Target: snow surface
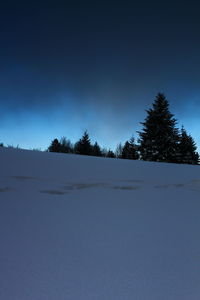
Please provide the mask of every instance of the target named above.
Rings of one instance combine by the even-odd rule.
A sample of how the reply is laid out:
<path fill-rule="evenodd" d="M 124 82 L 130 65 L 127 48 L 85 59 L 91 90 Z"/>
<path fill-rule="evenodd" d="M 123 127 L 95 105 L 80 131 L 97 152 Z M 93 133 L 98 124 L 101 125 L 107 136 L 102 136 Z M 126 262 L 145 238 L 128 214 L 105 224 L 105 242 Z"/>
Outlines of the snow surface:
<path fill-rule="evenodd" d="M 1 148 L 0 155 L 0 300 L 7 300 L 152 300 L 200 300 L 200 166 L 193 166 L 113 159 L 49 153 Z"/>

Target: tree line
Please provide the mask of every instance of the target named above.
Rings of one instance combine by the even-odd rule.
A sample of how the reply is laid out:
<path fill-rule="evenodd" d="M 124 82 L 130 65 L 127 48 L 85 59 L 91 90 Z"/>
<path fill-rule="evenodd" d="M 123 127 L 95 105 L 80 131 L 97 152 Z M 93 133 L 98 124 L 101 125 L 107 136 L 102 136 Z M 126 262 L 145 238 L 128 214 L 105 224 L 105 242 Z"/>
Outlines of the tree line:
<path fill-rule="evenodd" d="M 150 161 L 176 163 L 199 164 L 199 156 L 195 142 L 191 135 L 187 133 L 186 129 L 183 126 L 180 131 L 177 127 L 177 121 L 169 109 L 169 103 L 164 94 L 158 93 L 150 109 L 146 110 L 147 114 L 145 121 L 140 123 L 143 125 L 142 131 L 138 132 L 139 136 L 137 143 L 135 143 L 134 137 L 132 137 L 122 145 L 121 142 L 117 147 L 115 153 L 111 150 L 102 149 L 96 141 L 93 145 L 87 131 L 85 131 L 82 137 L 73 145 L 69 139 L 63 138 L 59 140 L 57 138 L 53 140 L 48 148 L 49 153 L 50 152 L 71 153 L 85 155 L 114 158 L 131 159 L 135 160 L 138 159 Z"/>
<path fill-rule="evenodd" d="M 108 150 L 104 148 L 102 149 L 98 143 L 96 141 L 93 145 L 91 142 L 87 131 L 85 131 L 82 137 L 73 145 L 70 140 L 64 137 L 59 140 L 57 138 L 53 140 L 48 148 L 48 152 L 69 153 L 94 156 L 104 157 L 117 158 L 138 159 L 139 159 L 139 157 L 137 147 L 134 142 L 134 138 L 131 138 L 129 142 L 128 140 L 123 147 L 120 143 L 117 147 L 115 152 L 109 149 L 110 150 Z"/>
<path fill-rule="evenodd" d="M 164 94 L 158 93 L 150 109 L 146 110 L 147 114 L 145 120 L 140 124 L 143 126 L 142 130 L 138 132 L 139 136 L 136 144 L 133 136 L 123 144 L 119 143 L 115 151 L 114 152 L 110 149 L 101 148 L 99 144 L 96 142 L 92 145 L 89 135 L 87 131 L 85 131 L 81 138 L 74 144 L 68 139 L 64 137 L 59 140 L 56 138 L 52 141 L 47 150 L 48 152 L 68 153 L 114 158 L 118 158 L 136 160 L 138 159 L 146 161 L 166 162 L 173 163 L 199 164 L 199 156 L 195 142 L 191 135 L 187 133 L 186 129 L 182 126 L 181 130 L 177 126 L 177 121 L 169 109 L 169 103 Z M 3 143 L 0 143 L 0 147 L 3 147 Z"/>

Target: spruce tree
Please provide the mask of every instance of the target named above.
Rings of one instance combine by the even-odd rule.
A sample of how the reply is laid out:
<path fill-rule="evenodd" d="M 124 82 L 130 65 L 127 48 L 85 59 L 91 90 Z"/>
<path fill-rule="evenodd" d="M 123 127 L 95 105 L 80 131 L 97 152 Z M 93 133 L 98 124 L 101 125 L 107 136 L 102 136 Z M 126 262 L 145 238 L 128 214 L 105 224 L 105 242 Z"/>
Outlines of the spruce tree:
<path fill-rule="evenodd" d="M 181 133 L 179 147 L 179 162 L 181 163 L 194 164 L 198 164 L 199 160 L 199 156 L 197 152 L 196 153 L 197 148 L 195 143 L 191 135 L 188 135 L 185 129 L 182 126 Z"/>
<path fill-rule="evenodd" d="M 82 137 L 75 145 L 74 150 L 76 154 L 88 155 L 92 155 L 92 146 L 90 140 L 89 135 L 87 131 L 85 131 Z"/>
<path fill-rule="evenodd" d="M 143 131 L 139 132 L 140 140 L 139 138 L 140 145 L 139 147 L 140 151 L 141 159 L 145 160 L 154 161 L 173 162 L 177 162 L 177 157 L 179 137 L 178 129 L 176 127 L 177 122 L 173 114 L 170 113 L 168 100 L 165 98 L 164 94 L 159 93 L 156 98 L 151 108 L 147 112 L 147 116 L 144 122 L 142 123 L 143 127 Z"/>
<path fill-rule="evenodd" d="M 57 138 L 53 140 L 48 148 L 48 151 L 51 152 L 61 152 L 61 145 Z"/>
<path fill-rule="evenodd" d="M 60 140 L 61 148 L 61 152 L 64 153 L 73 153 L 73 146 L 70 140 L 65 138 L 66 137 L 62 137 Z"/>
<path fill-rule="evenodd" d="M 95 143 L 92 147 L 92 155 L 95 156 L 100 156 L 101 157 L 102 156 L 102 152 L 100 147 L 96 141 Z"/>
<path fill-rule="evenodd" d="M 130 140 L 131 141 L 126 141 L 123 147 L 122 152 L 122 156 L 120 156 L 124 159 L 131 159 L 135 160 L 139 158 L 139 157 L 136 147 L 133 136 Z"/>
<path fill-rule="evenodd" d="M 115 158 L 116 157 L 113 151 L 109 149 L 106 155 L 106 157 L 111 158 Z"/>

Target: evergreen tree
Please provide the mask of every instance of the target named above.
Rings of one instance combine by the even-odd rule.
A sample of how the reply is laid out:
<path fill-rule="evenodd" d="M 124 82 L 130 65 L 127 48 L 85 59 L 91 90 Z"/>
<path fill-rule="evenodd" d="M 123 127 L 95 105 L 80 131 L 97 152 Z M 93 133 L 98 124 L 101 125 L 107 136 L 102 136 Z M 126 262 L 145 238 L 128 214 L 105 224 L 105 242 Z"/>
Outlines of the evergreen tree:
<path fill-rule="evenodd" d="M 93 156 L 97 156 L 101 157 L 102 156 L 102 152 L 100 147 L 96 141 L 95 143 L 92 147 L 92 154 Z"/>
<path fill-rule="evenodd" d="M 66 137 L 62 137 L 60 140 L 61 148 L 61 152 L 64 153 L 73 153 L 73 146 L 70 140 L 65 138 Z"/>
<path fill-rule="evenodd" d="M 188 135 L 186 131 L 182 126 L 181 133 L 179 147 L 179 162 L 181 163 L 194 164 L 198 164 L 199 160 L 199 156 L 197 152 L 196 153 L 197 148 L 195 143 L 193 139 L 190 135 Z"/>
<path fill-rule="evenodd" d="M 111 158 L 115 158 L 116 157 L 113 151 L 109 149 L 106 155 L 106 157 Z"/>
<path fill-rule="evenodd" d="M 147 110 L 147 116 L 144 122 L 142 123 L 143 127 L 143 131 L 139 133 L 140 138 L 139 140 L 140 144 L 139 146 L 141 158 L 144 160 L 154 161 L 173 162 L 177 162 L 178 158 L 177 157 L 179 137 L 178 129 L 176 127 L 177 122 L 173 114 L 170 113 L 169 108 L 169 104 L 167 100 L 163 94 L 159 93 L 156 98 L 151 109 Z"/>
<path fill-rule="evenodd" d="M 134 142 L 134 138 L 133 137 L 129 140 L 131 141 L 126 141 L 123 147 L 122 152 L 122 156 L 120 156 L 124 159 L 132 159 L 134 160 L 139 159 L 139 155 Z"/>
<path fill-rule="evenodd" d="M 90 140 L 89 135 L 87 131 L 85 131 L 81 139 L 75 144 L 74 151 L 77 154 L 88 155 L 92 155 L 92 146 Z"/>
<path fill-rule="evenodd" d="M 48 148 L 48 151 L 51 152 L 61 152 L 61 145 L 57 138 L 53 140 Z"/>

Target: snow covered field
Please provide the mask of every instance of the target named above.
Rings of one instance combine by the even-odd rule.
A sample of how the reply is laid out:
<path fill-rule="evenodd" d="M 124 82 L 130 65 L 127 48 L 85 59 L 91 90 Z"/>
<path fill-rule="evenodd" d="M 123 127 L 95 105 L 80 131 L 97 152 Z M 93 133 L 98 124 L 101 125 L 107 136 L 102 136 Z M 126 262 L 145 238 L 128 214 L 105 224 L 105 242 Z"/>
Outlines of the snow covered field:
<path fill-rule="evenodd" d="M 200 166 L 181 165 L 80 156 L 0 148 L 0 300 L 144 300 L 200 300 Z"/>

